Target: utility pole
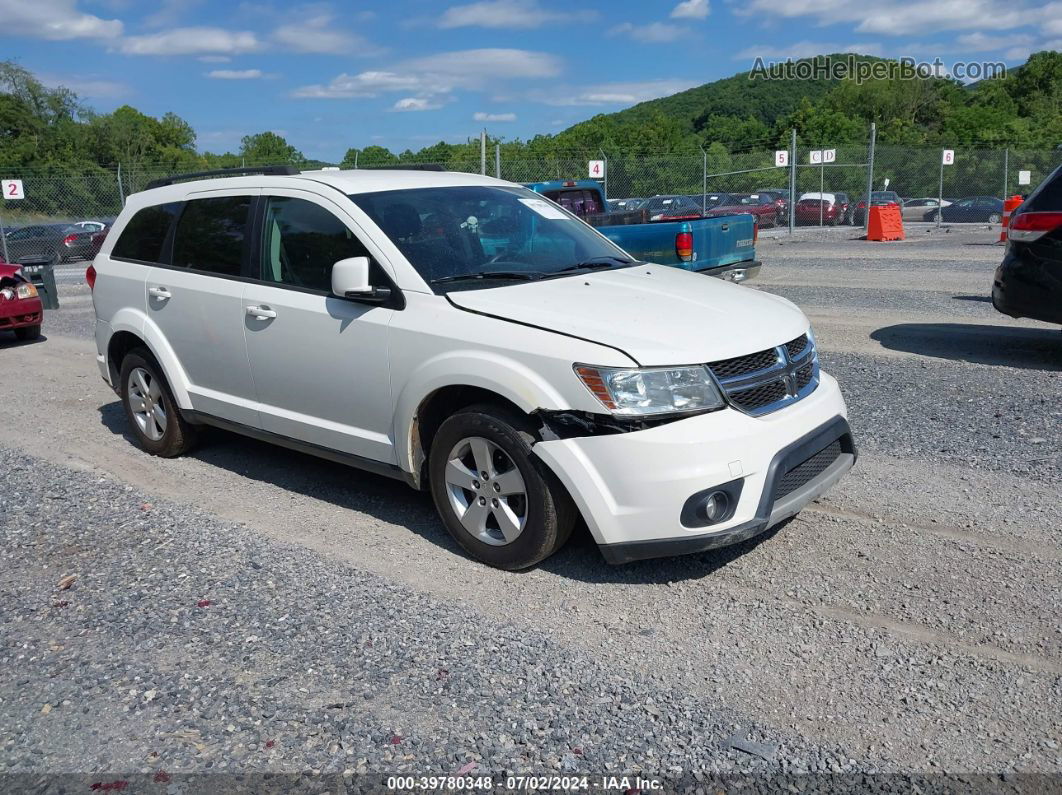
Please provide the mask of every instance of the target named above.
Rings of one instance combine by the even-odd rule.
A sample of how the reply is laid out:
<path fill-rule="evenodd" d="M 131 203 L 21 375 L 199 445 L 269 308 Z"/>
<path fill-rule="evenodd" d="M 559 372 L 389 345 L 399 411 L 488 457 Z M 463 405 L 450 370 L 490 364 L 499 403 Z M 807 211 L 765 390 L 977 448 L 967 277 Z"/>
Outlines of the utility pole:
<path fill-rule="evenodd" d="M 501 162 L 500 143 L 496 143 L 495 148 L 495 176 L 497 179 L 501 179 Z"/>
<path fill-rule="evenodd" d="M 1008 189 L 1008 179 L 1009 157 L 1009 147 L 1004 149 L 1003 172 L 1003 191 L 1001 198 L 1005 201 L 1007 197 Z"/>
<path fill-rule="evenodd" d="M 481 133 L 480 139 L 481 149 L 481 175 L 486 175 L 486 140 L 487 134 L 485 128 Z"/>
<path fill-rule="evenodd" d="M 124 194 L 121 176 L 121 166 L 118 162 L 117 171 L 117 182 L 119 193 L 120 201 L 120 205 L 124 208 L 125 199 Z"/>
<path fill-rule="evenodd" d="M 797 136 L 795 128 L 791 130 L 790 154 L 789 205 L 789 233 L 793 235 L 795 228 L 796 183 L 797 151 Z"/>
<path fill-rule="evenodd" d="M 876 136 L 876 123 L 872 121 L 870 129 L 870 136 L 868 154 L 868 162 L 867 185 L 865 200 L 864 229 L 868 228 L 871 205 L 871 196 L 873 189 L 873 179 Z"/>
<path fill-rule="evenodd" d="M 703 145 L 700 146 L 703 157 L 703 174 L 702 197 L 702 213 L 706 213 L 707 176 L 707 153 Z"/>
<path fill-rule="evenodd" d="M 608 159 L 603 149 L 600 152 L 600 153 L 604 162 L 603 189 L 606 199 L 609 197 L 608 189 L 608 172 L 609 170 Z"/>

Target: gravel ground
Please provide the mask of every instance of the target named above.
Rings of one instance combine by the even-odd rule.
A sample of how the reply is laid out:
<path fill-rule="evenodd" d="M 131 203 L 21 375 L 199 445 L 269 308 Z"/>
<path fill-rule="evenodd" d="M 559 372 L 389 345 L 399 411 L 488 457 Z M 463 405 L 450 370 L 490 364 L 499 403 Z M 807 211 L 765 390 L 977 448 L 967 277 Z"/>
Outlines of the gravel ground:
<path fill-rule="evenodd" d="M 991 229 L 912 230 L 903 244 L 866 243 L 843 227 L 761 240 L 759 287 L 794 299 L 813 319 L 824 365 L 843 385 L 862 455 L 858 466 L 831 494 L 776 531 L 740 546 L 697 556 L 608 568 L 584 535 L 533 573 L 514 574 L 483 568 L 461 555 L 435 518 L 429 500 L 396 483 L 223 433 L 211 434 L 195 454 L 174 461 L 149 458 L 130 446 L 119 405 L 95 370 L 91 303 L 85 286 L 60 284 L 61 310 L 46 314 L 45 342 L 21 345 L 0 340 L 0 354 L 19 377 L 0 380 L 0 399 L 35 420 L 0 427 L 0 589 L 0 772 L 81 772 L 354 771 L 352 788 L 398 770 L 451 773 L 474 760 L 481 770 L 701 772 L 745 775 L 767 789 L 765 775 L 838 768 L 874 779 L 832 778 L 855 789 L 933 789 L 941 771 L 1006 775 L 986 781 L 987 790 L 1058 791 L 1062 773 L 1062 504 L 1060 488 L 1062 334 L 1053 326 L 1001 317 L 983 299 L 1000 254 Z M 765 756 L 724 747 L 736 732 Z M 60 576 L 80 575 L 70 591 L 55 591 Z M 896 774 L 929 776 L 916 782 L 881 777 Z"/>

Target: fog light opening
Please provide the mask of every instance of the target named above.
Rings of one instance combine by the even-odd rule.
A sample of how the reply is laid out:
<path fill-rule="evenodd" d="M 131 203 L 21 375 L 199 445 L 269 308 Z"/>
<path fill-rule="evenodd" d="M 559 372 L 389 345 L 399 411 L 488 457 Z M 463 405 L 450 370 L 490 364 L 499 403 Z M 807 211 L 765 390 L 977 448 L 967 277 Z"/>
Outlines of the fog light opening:
<path fill-rule="evenodd" d="M 710 523 L 715 523 L 719 521 L 728 514 L 730 503 L 730 499 L 728 494 L 723 491 L 713 491 L 705 497 L 702 503 L 700 511 L 702 517 Z"/>

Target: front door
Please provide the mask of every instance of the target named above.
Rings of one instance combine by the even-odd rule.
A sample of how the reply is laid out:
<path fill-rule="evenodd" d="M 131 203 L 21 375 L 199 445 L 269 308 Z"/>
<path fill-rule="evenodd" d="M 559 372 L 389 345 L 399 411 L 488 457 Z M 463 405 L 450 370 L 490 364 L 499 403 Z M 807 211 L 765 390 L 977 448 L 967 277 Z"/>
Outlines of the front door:
<path fill-rule="evenodd" d="M 392 434 L 392 404 L 389 379 L 387 333 L 393 309 L 359 303 L 331 295 L 331 267 L 339 259 L 371 255 L 359 239 L 354 222 L 335 203 L 299 190 L 274 190 L 262 198 L 263 208 L 258 280 L 247 284 L 243 297 L 243 321 L 247 350 L 255 383 L 262 428 L 280 435 L 386 463 L 396 463 Z"/>

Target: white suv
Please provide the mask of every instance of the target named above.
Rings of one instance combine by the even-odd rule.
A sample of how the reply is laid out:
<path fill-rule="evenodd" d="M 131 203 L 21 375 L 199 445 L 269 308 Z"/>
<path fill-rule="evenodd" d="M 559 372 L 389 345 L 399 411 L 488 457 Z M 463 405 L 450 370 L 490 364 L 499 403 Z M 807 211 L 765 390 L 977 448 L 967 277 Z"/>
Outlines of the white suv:
<path fill-rule="evenodd" d="M 299 171 L 275 166 L 240 176 L 211 173 L 164 181 L 130 197 L 88 274 L 93 289 L 99 371 L 121 398 L 135 435 L 148 453 L 172 457 L 189 450 L 201 425 L 217 426 L 406 481 L 415 488 L 430 489 L 443 523 L 462 547 L 481 561 L 511 570 L 532 566 L 559 549 L 581 517 L 610 563 L 703 550 L 743 540 L 783 521 L 831 487 L 855 462 L 855 449 L 836 381 L 820 371 L 809 322 L 798 308 L 781 298 L 683 270 L 638 262 L 575 216 L 524 187 L 476 175 L 422 171 Z"/>

